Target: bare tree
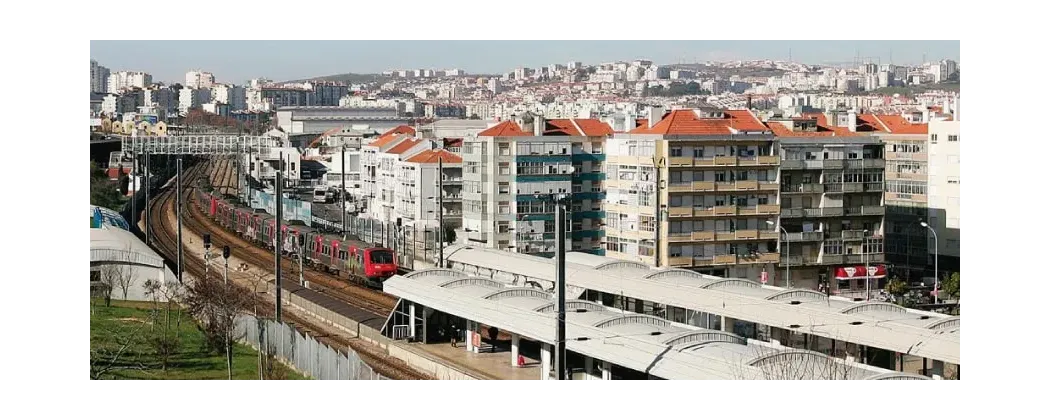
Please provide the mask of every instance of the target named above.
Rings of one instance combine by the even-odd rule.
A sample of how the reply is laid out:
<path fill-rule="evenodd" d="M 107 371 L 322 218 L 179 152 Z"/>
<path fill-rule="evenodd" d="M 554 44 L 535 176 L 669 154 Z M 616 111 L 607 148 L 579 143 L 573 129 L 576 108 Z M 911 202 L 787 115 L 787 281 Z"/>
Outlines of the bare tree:
<path fill-rule="evenodd" d="M 160 360 L 162 372 L 167 370 L 172 356 L 178 353 L 181 343 L 179 332 L 179 324 L 173 329 L 170 321 L 171 305 L 174 300 L 177 306 L 178 289 L 175 283 L 164 285 L 158 281 L 150 279 L 145 282 L 143 286 L 146 294 L 153 304 L 151 311 L 150 334 L 146 341 L 151 346 Z M 161 322 L 160 300 L 163 296 L 165 301 L 164 322 Z M 159 324 L 161 328 L 155 328 Z"/>
<path fill-rule="evenodd" d="M 114 286 L 119 288 L 122 293 L 122 300 L 127 300 L 128 291 L 133 282 L 138 271 L 138 268 L 130 264 L 126 264 L 117 266 L 114 280 Z M 126 246 L 125 250 L 129 255 L 132 251 L 132 248 L 130 244 Z"/>
<path fill-rule="evenodd" d="M 95 286 L 95 295 L 104 299 L 105 306 L 110 306 L 112 292 L 117 284 L 117 280 L 120 275 L 120 267 L 114 264 L 106 264 L 99 267 L 99 280 Z"/>
<path fill-rule="evenodd" d="M 232 364 L 231 337 L 234 329 L 236 317 L 249 308 L 254 297 L 244 293 L 235 286 L 225 283 L 214 276 L 209 276 L 190 281 L 184 300 L 188 313 L 199 321 L 201 329 L 205 336 L 207 345 L 210 349 L 218 351 L 225 351 L 227 358 L 228 370 L 232 378 Z"/>

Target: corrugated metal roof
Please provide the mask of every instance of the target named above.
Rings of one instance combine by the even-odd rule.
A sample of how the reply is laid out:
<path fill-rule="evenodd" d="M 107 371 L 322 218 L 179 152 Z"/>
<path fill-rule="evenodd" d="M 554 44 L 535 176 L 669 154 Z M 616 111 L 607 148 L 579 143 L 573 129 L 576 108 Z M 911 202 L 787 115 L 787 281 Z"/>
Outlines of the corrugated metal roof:
<path fill-rule="evenodd" d="M 891 304 L 880 304 L 875 312 L 866 310 L 843 313 L 846 309 L 859 303 L 835 297 L 814 297 L 812 291 L 802 290 L 790 291 L 800 296 L 779 300 L 788 289 L 768 286 L 748 287 L 740 281 L 718 283 L 672 270 L 658 277 L 652 270 L 622 269 L 604 271 L 592 266 L 567 262 L 571 259 L 594 264 L 594 258 L 576 256 L 568 252 L 566 266 L 567 290 L 569 298 L 577 298 L 587 289 L 625 296 L 771 326 L 956 364 L 960 363 L 960 329 L 957 325 L 942 329 L 931 329 L 926 325 L 948 316 L 930 312 L 910 310 Z M 477 267 L 507 273 L 540 282 L 547 287 L 552 285 L 555 277 L 555 261 L 551 259 L 491 249 L 457 245 L 446 249 L 446 259 L 455 268 Z M 612 262 L 622 262 L 613 258 L 600 257 Z M 901 309 L 889 316 L 885 312 L 896 311 L 893 307 Z"/>
<path fill-rule="evenodd" d="M 567 302 L 566 327 L 566 347 L 571 351 L 667 379 L 787 379 L 770 376 L 770 372 L 797 371 L 805 379 L 833 379 L 816 376 L 821 374 L 819 369 L 787 369 L 782 363 L 790 363 L 796 350 L 772 347 L 724 332 L 702 329 L 646 315 L 641 315 L 587 302 Z M 472 320 L 549 344 L 555 341 L 554 312 L 545 310 L 553 303 L 553 296 L 541 291 L 474 277 L 454 270 L 431 269 L 393 277 L 384 282 L 384 292 L 460 317 Z M 842 370 L 858 377 L 885 375 L 891 371 L 829 359 L 831 364 L 846 366 Z M 752 366 L 751 362 L 756 360 L 775 364 L 775 370 L 761 364 Z M 787 355 L 783 358 L 769 358 L 782 353 Z"/>

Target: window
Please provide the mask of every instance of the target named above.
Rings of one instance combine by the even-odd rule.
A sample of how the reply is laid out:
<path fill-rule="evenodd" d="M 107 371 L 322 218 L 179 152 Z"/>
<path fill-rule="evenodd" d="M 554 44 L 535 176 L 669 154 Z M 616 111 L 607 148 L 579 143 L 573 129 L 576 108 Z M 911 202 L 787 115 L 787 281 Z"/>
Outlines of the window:
<path fill-rule="evenodd" d="M 582 185 L 580 184 L 573 184 L 572 187 L 572 192 L 575 193 L 581 193 L 582 191 Z"/>
<path fill-rule="evenodd" d="M 672 147 L 670 152 L 672 157 L 681 157 L 682 155 L 682 148 L 680 147 Z"/>
<path fill-rule="evenodd" d="M 958 142 L 958 135 L 948 135 L 948 142 Z M 293 169 L 294 171 L 294 166 Z"/>
<path fill-rule="evenodd" d="M 703 158 L 704 156 L 704 148 L 702 147 L 695 147 L 693 150 L 693 154 L 694 158 Z"/>
<path fill-rule="evenodd" d="M 509 183 L 507 182 L 500 182 L 498 185 L 498 193 L 501 194 L 509 194 Z"/>
<path fill-rule="evenodd" d="M 639 215 L 640 226 L 640 230 L 648 232 L 654 232 L 656 227 L 655 218 L 651 216 Z"/>
<path fill-rule="evenodd" d="M 601 142 L 592 142 L 591 151 L 591 153 L 596 154 L 601 154 L 603 149 L 603 146 Z"/>
<path fill-rule="evenodd" d="M 935 134 L 931 134 L 930 137 L 930 143 L 932 144 L 936 144 L 937 142 L 937 135 Z"/>
<path fill-rule="evenodd" d="M 497 228 L 499 233 L 508 233 L 509 231 L 509 221 L 498 221 L 497 224 Z"/>
<path fill-rule="evenodd" d="M 509 163 L 505 162 L 500 162 L 499 165 L 499 175 L 510 175 L 510 170 Z"/>
<path fill-rule="evenodd" d="M 509 214 L 510 212 L 510 206 L 509 202 L 499 202 L 499 213 L 502 214 Z"/>

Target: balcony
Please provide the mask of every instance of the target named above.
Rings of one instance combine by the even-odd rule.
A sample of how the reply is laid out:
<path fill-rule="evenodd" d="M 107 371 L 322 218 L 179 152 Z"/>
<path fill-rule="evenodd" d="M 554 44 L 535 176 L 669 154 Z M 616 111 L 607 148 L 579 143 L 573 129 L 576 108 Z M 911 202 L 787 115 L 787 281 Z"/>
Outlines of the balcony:
<path fill-rule="evenodd" d="M 678 232 L 680 233 L 670 233 L 668 236 L 668 242 L 691 242 L 692 240 L 690 233 L 684 233 Z"/>
<path fill-rule="evenodd" d="M 764 230 L 759 232 L 759 239 L 766 240 L 775 240 L 779 239 L 779 231 L 771 230 Z"/>
<path fill-rule="evenodd" d="M 839 255 L 842 259 L 844 264 L 875 264 L 884 262 L 884 253 L 869 253 L 867 254 L 853 254 Z M 825 255 L 825 261 L 827 256 L 829 255 Z"/>
<path fill-rule="evenodd" d="M 779 183 L 774 181 L 773 182 L 765 181 L 759 181 L 758 184 L 758 189 L 762 191 L 771 191 L 776 192 L 779 188 Z"/>
<path fill-rule="evenodd" d="M 735 233 L 735 239 L 740 240 L 755 240 L 759 239 L 759 230 L 737 230 Z"/>
<path fill-rule="evenodd" d="M 766 165 L 775 166 L 780 164 L 780 156 L 758 156 L 756 164 L 765 166 Z"/>
<path fill-rule="evenodd" d="M 844 214 L 847 216 L 881 216 L 885 214 L 885 207 L 879 206 L 862 206 L 860 207 L 851 207 L 845 208 Z"/>
<path fill-rule="evenodd" d="M 824 237 L 824 233 L 820 231 L 813 232 L 790 232 L 783 236 L 783 241 L 798 242 L 823 241 Z"/>
<path fill-rule="evenodd" d="M 879 168 L 885 168 L 885 159 L 876 159 L 868 158 L 863 160 L 859 159 L 844 160 L 845 164 L 845 169 Z"/>
<path fill-rule="evenodd" d="M 781 193 L 823 193 L 825 190 L 825 186 L 822 184 L 806 183 L 808 184 L 790 184 L 782 185 L 780 189 Z"/>
<path fill-rule="evenodd" d="M 686 207 L 670 207 L 668 210 L 668 216 L 673 218 L 678 217 L 693 217 L 693 209 Z"/>
<path fill-rule="evenodd" d="M 692 181 L 692 190 L 698 192 L 715 191 L 716 187 L 714 182 L 706 181 Z"/>
<path fill-rule="evenodd" d="M 669 166 L 691 167 L 694 166 L 694 159 L 690 157 L 684 157 L 679 156 L 675 157 L 669 157 Z"/>
<path fill-rule="evenodd" d="M 733 182 L 715 182 L 715 191 L 757 191 L 759 187 L 758 185 L 758 181 L 737 181 Z"/>
<path fill-rule="evenodd" d="M 764 215 L 776 215 L 780 213 L 780 205 L 772 204 L 767 204 L 763 205 L 761 204 L 756 206 L 756 210 L 757 214 Z"/>
<path fill-rule="evenodd" d="M 787 266 L 796 266 L 810 264 L 819 264 L 819 258 L 815 255 L 792 255 L 790 256 L 786 255 L 782 255 L 780 259 L 780 264 Z"/>
<path fill-rule="evenodd" d="M 668 265 L 675 267 L 688 267 L 693 265 L 693 258 L 685 256 L 673 256 L 669 258 Z"/>
<path fill-rule="evenodd" d="M 716 236 L 715 232 L 709 231 L 702 231 L 700 232 L 692 232 L 690 236 L 693 241 L 714 241 Z"/>
<path fill-rule="evenodd" d="M 733 216 L 737 215 L 738 211 L 737 206 L 717 206 L 713 208 L 713 214 L 716 216 Z"/>
<path fill-rule="evenodd" d="M 704 217 L 715 216 L 713 208 L 693 207 L 693 217 Z"/>
<path fill-rule="evenodd" d="M 734 156 L 717 156 L 713 158 L 713 166 L 737 166 L 738 162 L 738 158 Z"/>
<path fill-rule="evenodd" d="M 672 193 L 691 192 L 692 190 L 692 184 L 688 183 L 672 183 L 667 186 L 668 191 Z"/>
<path fill-rule="evenodd" d="M 841 239 L 845 241 L 856 241 L 863 240 L 864 236 L 864 230 L 842 230 L 841 233 Z"/>
<path fill-rule="evenodd" d="M 460 177 L 444 177 L 441 182 L 445 185 L 457 185 L 462 184 L 464 178 Z"/>
<path fill-rule="evenodd" d="M 712 264 L 717 265 L 736 265 L 738 260 L 736 255 L 718 255 L 713 257 Z"/>
<path fill-rule="evenodd" d="M 829 207 L 827 208 L 805 208 L 801 209 L 795 208 L 781 210 L 781 217 L 786 217 L 790 218 L 797 217 L 837 217 L 843 215 L 843 209 L 839 207 Z"/>

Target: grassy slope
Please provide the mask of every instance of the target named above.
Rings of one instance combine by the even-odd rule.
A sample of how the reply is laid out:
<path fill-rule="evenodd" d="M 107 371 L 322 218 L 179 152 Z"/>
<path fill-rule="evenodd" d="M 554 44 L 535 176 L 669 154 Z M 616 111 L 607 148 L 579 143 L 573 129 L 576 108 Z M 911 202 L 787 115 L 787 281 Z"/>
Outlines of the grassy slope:
<path fill-rule="evenodd" d="M 180 329 L 181 344 L 178 353 L 172 356 L 167 371 L 161 371 L 159 360 L 145 340 L 149 333 L 150 314 L 148 310 L 150 303 L 114 301 L 110 307 L 99 305 L 91 319 L 91 348 L 118 347 L 117 336 L 124 333 L 112 331 L 129 331 L 143 323 L 147 323 L 138 332 L 137 337 L 127 353 L 120 358 L 120 363 L 129 364 L 142 364 L 148 368 L 143 370 L 119 370 L 104 376 L 105 379 L 227 379 L 226 361 L 225 355 L 205 352 L 201 350 L 204 336 L 184 313 Z M 233 379 L 258 379 L 257 362 L 258 354 L 250 347 L 235 343 L 233 355 Z M 286 372 L 288 379 L 306 379 L 287 368 Z M 172 326 L 175 321 L 175 312 L 173 307 L 172 316 Z"/>

